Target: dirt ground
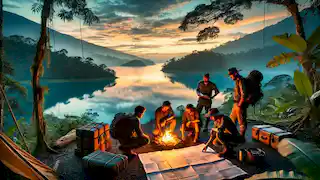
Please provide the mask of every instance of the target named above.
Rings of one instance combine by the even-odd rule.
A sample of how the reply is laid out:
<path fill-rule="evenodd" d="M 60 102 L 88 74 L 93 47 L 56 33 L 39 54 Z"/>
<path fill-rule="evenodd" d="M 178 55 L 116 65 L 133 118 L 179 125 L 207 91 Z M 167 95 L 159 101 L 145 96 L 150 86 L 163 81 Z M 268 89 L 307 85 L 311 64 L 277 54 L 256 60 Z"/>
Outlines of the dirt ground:
<path fill-rule="evenodd" d="M 251 139 L 251 129 L 253 125 L 260 124 L 265 124 L 254 121 L 249 122 L 248 130 L 246 136 L 246 143 L 236 148 L 253 147 L 257 147 L 263 149 L 266 153 L 265 162 L 258 165 L 258 166 L 239 163 L 235 158 L 228 158 L 228 159 L 248 173 L 250 176 L 261 173 L 267 171 L 271 171 L 284 170 L 289 171 L 295 169 L 293 165 L 285 158 L 280 155 L 277 151 L 259 142 L 256 142 Z M 85 175 L 82 165 L 81 158 L 74 155 L 74 150 L 76 147 L 76 143 L 72 143 L 58 154 L 52 154 L 40 157 L 38 158 L 42 161 L 52 167 L 56 166 L 58 168 L 56 170 L 61 180 L 68 180 L 93 179 Z M 119 174 L 120 175 L 114 179 L 121 180 L 147 180 L 142 164 L 137 156 L 136 157 L 130 158 L 129 161 L 128 167 Z M 159 150 L 159 147 L 150 144 L 135 150 L 135 152 L 139 153 L 150 152 Z M 150 135 L 154 126 L 152 122 L 142 126 L 143 130 Z M 118 149 L 119 144 L 116 140 L 112 140 L 112 146 L 111 153 L 121 153 Z M 201 143 L 205 143 L 209 137 L 209 133 L 200 133 L 200 139 Z M 177 125 L 176 129 L 176 133 L 178 133 L 179 125 Z M 103 172 L 101 172 L 101 176 L 104 176 Z M 191 144 L 187 144 L 184 146 L 188 146 Z"/>

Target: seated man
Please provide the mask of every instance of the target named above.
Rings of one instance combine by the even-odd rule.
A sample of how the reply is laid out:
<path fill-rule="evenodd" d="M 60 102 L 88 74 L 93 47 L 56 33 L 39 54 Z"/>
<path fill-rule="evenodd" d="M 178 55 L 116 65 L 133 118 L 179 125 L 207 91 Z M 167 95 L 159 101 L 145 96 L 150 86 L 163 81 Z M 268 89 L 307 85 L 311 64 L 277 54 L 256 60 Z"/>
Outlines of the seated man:
<path fill-rule="evenodd" d="M 156 124 L 155 130 L 153 132 L 154 135 L 163 135 L 165 127 L 169 125 L 171 133 L 172 132 L 175 130 L 176 122 L 175 115 L 172 109 L 171 104 L 169 101 L 164 101 L 162 106 L 158 108 L 155 112 L 155 116 Z"/>
<path fill-rule="evenodd" d="M 116 123 L 111 123 L 114 124 L 115 139 L 119 140 L 120 144 L 120 145 L 119 149 L 125 153 L 123 154 L 132 155 L 137 155 L 132 150 L 143 146 L 149 143 L 150 141 L 148 136 L 144 134 L 141 128 L 140 120 L 143 116 L 145 111 L 146 111 L 146 108 L 142 106 L 137 106 L 135 109 L 134 115 L 132 116 L 124 116 L 124 118 L 118 119 Z"/>
<path fill-rule="evenodd" d="M 233 151 L 232 147 L 232 143 L 236 143 L 237 144 L 245 141 L 238 131 L 236 126 L 231 119 L 227 116 L 219 112 L 220 111 L 216 108 L 212 108 L 208 113 L 206 116 L 210 118 L 210 119 L 214 121 L 214 127 L 211 132 L 211 136 L 209 140 L 206 145 L 205 150 L 207 147 L 212 142 L 213 145 L 222 145 L 222 151 L 218 154 L 221 156 L 225 155 L 227 152 L 231 152 Z"/>
<path fill-rule="evenodd" d="M 198 140 L 199 136 L 199 125 L 200 121 L 199 118 L 199 114 L 197 110 L 192 104 L 188 104 L 186 107 L 185 111 L 182 117 L 182 122 L 181 129 L 182 139 L 185 140 L 184 133 L 186 131 L 191 131 L 191 134 L 194 134 L 194 138 L 193 141 L 195 144 Z"/>

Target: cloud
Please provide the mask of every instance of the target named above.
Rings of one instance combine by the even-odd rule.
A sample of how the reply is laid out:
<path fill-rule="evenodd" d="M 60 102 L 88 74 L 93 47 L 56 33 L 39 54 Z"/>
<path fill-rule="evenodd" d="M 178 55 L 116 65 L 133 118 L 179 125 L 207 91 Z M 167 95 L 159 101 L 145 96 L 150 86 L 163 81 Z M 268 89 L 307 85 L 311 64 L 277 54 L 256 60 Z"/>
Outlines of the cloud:
<path fill-rule="evenodd" d="M 195 42 L 198 40 L 195 38 L 184 38 L 180 40 L 178 41 L 180 42 Z"/>
<path fill-rule="evenodd" d="M 179 6 L 179 4 L 184 4 L 191 1 L 192 0 L 179 0 L 179 2 L 176 0 L 159 0 L 155 1 L 147 0 L 121 0 L 123 1 L 117 0 L 106 0 L 106 1 L 98 3 L 100 7 L 98 11 L 101 15 L 105 12 L 116 12 L 127 13 L 133 15 L 135 15 L 141 17 L 148 17 L 158 15 L 163 11 L 172 8 Z"/>
<path fill-rule="evenodd" d="M 163 46 L 161 45 L 146 44 L 138 45 L 133 45 L 129 44 L 131 45 L 124 45 L 112 46 L 109 47 L 113 48 L 121 48 L 136 49 L 143 49 L 154 48 L 158 48 Z"/>
<path fill-rule="evenodd" d="M 6 8 L 17 9 L 22 7 L 14 4 L 4 4 L 3 7 Z"/>
<path fill-rule="evenodd" d="M 131 34 L 148 34 L 152 33 L 152 30 L 144 28 L 139 29 L 141 28 L 132 28 L 131 30 Z"/>
<path fill-rule="evenodd" d="M 157 20 L 152 24 L 153 28 L 161 27 L 169 24 L 177 24 L 181 22 L 183 18 L 184 17 L 180 17 L 178 18 L 173 19 L 169 18 L 167 19 Z"/>

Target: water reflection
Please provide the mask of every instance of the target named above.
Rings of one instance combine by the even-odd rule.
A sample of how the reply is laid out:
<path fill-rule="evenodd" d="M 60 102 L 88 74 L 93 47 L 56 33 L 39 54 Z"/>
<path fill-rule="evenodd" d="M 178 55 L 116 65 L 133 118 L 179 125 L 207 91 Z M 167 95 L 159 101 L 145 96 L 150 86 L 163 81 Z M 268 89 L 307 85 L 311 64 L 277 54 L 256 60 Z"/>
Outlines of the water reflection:
<path fill-rule="evenodd" d="M 105 88 L 96 88 L 95 91 L 87 91 L 82 98 L 75 96 L 69 99 L 67 103 L 63 101 L 55 101 L 59 102 L 53 106 L 48 108 L 44 113 L 52 113 L 58 116 L 62 117 L 66 114 L 71 115 L 79 115 L 89 109 L 91 109 L 99 114 L 98 120 L 105 122 L 110 123 L 114 116 L 118 112 L 132 112 L 135 106 L 140 105 L 146 106 L 147 110 L 142 122 L 144 124 L 154 118 L 154 110 L 161 105 L 163 101 L 167 100 L 171 101 L 174 109 L 180 105 L 185 105 L 188 103 L 196 104 L 197 98 L 195 91 L 198 81 L 202 79 L 202 73 L 190 74 L 191 73 L 169 74 L 164 74 L 161 70 L 161 64 L 157 65 L 139 68 L 121 67 L 114 68 L 119 78 L 116 81 L 116 85 L 112 87 L 108 87 L 106 84 L 102 84 Z M 216 83 L 220 91 L 233 87 L 233 81 L 228 78 L 225 72 L 211 72 L 211 80 Z M 264 75 L 264 82 L 267 82 L 275 76 L 281 74 L 287 74 L 292 75 L 294 67 L 284 66 L 277 69 L 260 69 Z M 220 106 L 224 98 L 222 92 L 215 98 L 213 106 L 214 107 Z M 84 88 L 90 86 L 90 82 L 82 82 L 80 86 Z M 248 74 L 249 70 L 243 70 L 242 74 L 245 76 Z M 63 93 L 64 89 L 60 89 L 59 93 Z"/>
<path fill-rule="evenodd" d="M 75 98 L 71 98 L 68 103 L 60 103 L 46 110 L 45 113 L 54 113 L 55 115 L 62 116 L 65 114 L 69 114 L 78 115 L 86 111 L 86 109 L 92 109 L 94 111 L 99 113 L 99 120 L 110 123 L 115 113 L 120 112 L 132 112 L 135 106 L 142 105 L 146 107 L 147 111 L 144 118 L 142 120 L 142 124 L 146 123 L 153 118 L 155 109 L 161 105 L 163 101 L 168 100 L 172 102 L 174 109 L 180 105 L 185 105 L 188 103 L 196 103 L 197 99 L 196 92 L 192 89 L 186 88 L 186 86 L 180 83 L 171 83 L 169 78 L 166 77 L 161 71 L 161 65 L 156 65 L 147 67 L 137 68 L 119 67 L 115 69 L 119 78 L 116 81 L 116 86 L 112 87 L 105 87 L 104 91 L 98 90 L 93 93 L 93 97 L 89 99 L 86 95 L 83 99 Z M 223 96 L 220 95 L 216 97 L 215 106 L 219 106 L 223 100 Z"/>

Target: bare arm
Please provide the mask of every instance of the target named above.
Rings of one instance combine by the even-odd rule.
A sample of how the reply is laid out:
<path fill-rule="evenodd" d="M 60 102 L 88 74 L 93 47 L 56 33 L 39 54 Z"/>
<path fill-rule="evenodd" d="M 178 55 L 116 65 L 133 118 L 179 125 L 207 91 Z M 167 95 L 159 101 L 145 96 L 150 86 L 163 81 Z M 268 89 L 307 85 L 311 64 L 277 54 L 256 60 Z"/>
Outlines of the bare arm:
<path fill-rule="evenodd" d="M 160 118 L 157 111 L 155 113 L 156 125 L 157 129 L 161 130 L 160 123 Z"/>

